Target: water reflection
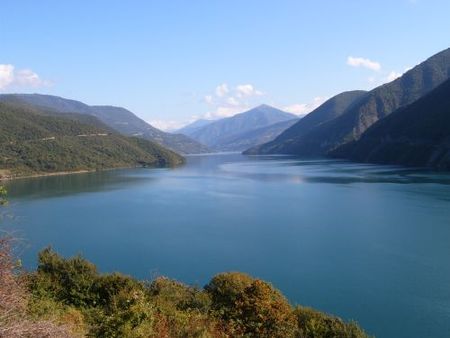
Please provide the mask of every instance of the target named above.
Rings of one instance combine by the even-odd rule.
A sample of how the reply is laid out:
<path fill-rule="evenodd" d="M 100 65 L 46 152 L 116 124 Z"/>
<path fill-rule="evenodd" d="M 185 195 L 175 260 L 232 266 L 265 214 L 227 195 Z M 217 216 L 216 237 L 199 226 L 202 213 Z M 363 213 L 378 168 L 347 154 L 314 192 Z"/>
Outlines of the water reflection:
<path fill-rule="evenodd" d="M 14 222 L 4 221 L 26 238 L 29 246 L 23 256 L 24 267 L 34 267 L 38 250 L 50 244 L 65 257 L 81 253 L 97 264 L 101 271 L 120 271 L 147 279 L 151 270 L 188 283 L 204 284 L 215 274 L 222 271 L 240 270 L 271 281 L 287 295 L 292 302 L 308 305 L 351 319 L 359 320 L 363 327 L 381 337 L 441 337 L 443 332 L 450 332 L 449 314 L 441 309 L 450 307 L 450 267 L 448 263 L 450 231 L 450 174 L 389 166 L 367 165 L 327 159 L 303 159 L 290 156 L 244 156 L 237 154 L 189 156 L 186 166 L 173 169 L 133 169 L 54 177 L 47 177 L 9 182 L 11 213 L 20 216 Z"/>
<path fill-rule="evenodd" d="M 8 195 L 10 199 L 28 199 L 48 197 L 59 197 L 81 193 L 104 191 L 117 189 L 126 185 L 130 186 L 134 184 L 138 184 L 141 180 L 148 180 L 152 178 L 148 177 L 142 177 L 125 174 L 130 172 L 127 170 L 113 170 L 78 174 L 19 179 L 14 181 L 10 181 L 5 184 L 8 191 Z M 138 169 L 144 172 L 150 169 Z"/>

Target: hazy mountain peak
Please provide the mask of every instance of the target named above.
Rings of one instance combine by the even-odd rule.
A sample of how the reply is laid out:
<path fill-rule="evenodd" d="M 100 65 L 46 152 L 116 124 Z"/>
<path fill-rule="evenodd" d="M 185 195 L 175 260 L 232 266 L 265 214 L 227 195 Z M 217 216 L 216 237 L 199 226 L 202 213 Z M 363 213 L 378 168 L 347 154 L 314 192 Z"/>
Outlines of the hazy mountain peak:
<path fill-rule="evenodd" d="M 244 133 L 250 132 L 260 128 L 264 128 L 280 122 L 296 119 L 297 116 L 283 111 L 265 104 L 263 104 L 241 113 L 219 120 L 214 121 L 188 134 L 198 141 L 216 149 L 221 150 L 225 149 L 229 150 L 229 144 L 230 140 L 235 140 L 239 137 L 245 138 Z M 256 137 L 252 136 L 252 139 L 259 139 Z M 246 142 L 239 142 L 240 145 Z"/>

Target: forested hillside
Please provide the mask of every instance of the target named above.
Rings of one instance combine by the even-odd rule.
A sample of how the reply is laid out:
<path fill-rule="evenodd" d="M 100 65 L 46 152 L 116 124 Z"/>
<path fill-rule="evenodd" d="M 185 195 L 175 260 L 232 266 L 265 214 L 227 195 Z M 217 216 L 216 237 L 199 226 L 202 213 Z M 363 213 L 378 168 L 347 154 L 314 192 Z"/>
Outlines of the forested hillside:
<path fill-rule="evenodd" d="M 0 103 L 0 168 L 2 176 L 10 177 L 28 175 L 71 171 L 94 170 L 119 167 L 142 166 L 168 166 L 177 165 L 183 162 L 182 157 L 175 153 L 153 142 L 126 137 L 113 133 L 108 129 L 101 129 L 102 123 L 93 117 L 83 117 L 78 114 L 70 114 L 66 117 L 50 116 L 46 112 L 19 104 L 5 103 Z"/>
<path fill-rule="evenodd" d="M 343 146 L 335 150 L 331 155 L 363 162 L 382 163 L 432 167 L 438 169 L 450 170 L 450 79 L 421 99 L 406 107 L 400 109 L 376 123 L 366 131 L 359 140 Z"/>
<path fill-rule="evenodd" d="M 107 106 L 90 106 L 78 101 L 50 95 L 32 94 L 8 94 L 6 95 L 0 95 L 0 101 L 26 104 L 32 107 L 59 115 L 71 114 L 75 113 L 95 117 L 110 129 L 114 130 L 126 136 L 137 136 L 155 142 L 176 152 L 181 153 L 201 153 L 210 151 L 207 147 L 184 135 L 180 134 L 173 134 L 164 132 L 152 126 L 127 109 L 121 107 Z"/>
<path fill-rule="evenodd" d="M 260 152 L 257 148 L 253 153 L 274 153 L 295 154 L 305 156 L 327 155 L 328 153 L 345 144 L 359 139 L 368 128 L 378 121 L 400 108 L 410 104 L 427 94 L 450 78 L 450 48 L 436 54 L 410 70 L 392 82 L 377 87 L 364 95 L 333 119 L 317 125 L 305 133 L 303 132 L 294 133 L 294 126 L 287 131 L 289 138 L 282 134 L 279 139 L 264 146 Z M 299 125 L 315 112 L 312 112 L 298 123 Z"/>

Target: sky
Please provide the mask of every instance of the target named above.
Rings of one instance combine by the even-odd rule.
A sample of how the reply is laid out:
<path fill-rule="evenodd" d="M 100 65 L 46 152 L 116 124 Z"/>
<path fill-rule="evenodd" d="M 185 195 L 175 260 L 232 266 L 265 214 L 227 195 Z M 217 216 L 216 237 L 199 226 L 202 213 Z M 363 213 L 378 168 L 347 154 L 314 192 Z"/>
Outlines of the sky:
<path fill-rule="evenodd" d="M 43 93 L 79 100 L 89 104 L 105 104 L 125 107 L 152 124 L 165 130 L 174 129 L 200 118 L 214 119 L 233 115 L 264 103 L 303 116 L 332 96 L 347 90 L 370 89 L 391 80 L 432 55 L 450 46 L 450 1 L 446 0 L 315 0 L 244 0 L 160 0 L 146 1 L 84 0 L 72 1 L 50 0 L 0 0 L 0 93 Z"/>

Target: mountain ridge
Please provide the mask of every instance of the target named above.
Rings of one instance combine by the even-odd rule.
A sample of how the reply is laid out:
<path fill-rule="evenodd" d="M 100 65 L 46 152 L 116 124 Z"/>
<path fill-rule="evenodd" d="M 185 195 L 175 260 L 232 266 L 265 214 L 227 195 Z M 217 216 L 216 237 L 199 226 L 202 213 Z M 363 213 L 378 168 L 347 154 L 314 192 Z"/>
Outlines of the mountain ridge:
<path fill-rule="evenodd" d="M 450 47 L 434 55 L 408 71 L 399 78 L 389 83 L 377 87 L 369 92 L 358 103 L 348 109 L 339 116 L 310 130 L 306 135 L 302 135 L 294 139 L 287 145 L 279 145 L 273 150 L 266 153 L 282 153 L 309 156 L 322 156 L 345 144 L 356 140 L 375 122 L 387 116 L 398 108 L 412 103 L 438 86 L 450 77 Z"/>
<path fill-rule="evenodd" d="M 385 118 L 376 122 L 363 134 L 359 140 L 346 144 L 338 148 L 329 155 L 340 157 L 362 162 L 430 167 L 438 169 L 450 170 L 450 79 L 449 79 L 426 95 L 408 106 L 402 107 Z"/>
<path fill-rule="evenodd" d="M 179 129 L 173 131 L 173 133 L 178 133 L 183 134 L 187 136 L 189 136 L 194 132 L 207 125 L 216 121 L 217 120 L 215 120 L 198 119 L 191 123 L 190 123 L 183 127 Z"/>
<path fill-rule="evenodd" d="M 191 136 L 198 141 L 205 144 L 214 149 L 222 150 L 227 148 L 227 140 L 231 137 L 265 127 L 280 122 L 294 119 L 298 117 L 268 105 L 263 104 L 249 110 L 211 123 L 203 127 L 191 134 Z"/>
<path fill-rule="evenodd" d="M 312 129 L 322 124 L 327 122 L 340 115 L 351 105 L 364 96 L 368 92 L 359 90 L 349 91 L 338 94 L 324 102 L 323 104 L 305 116 L 295 124 L 280 134 L 280 135 L 270 142 L 246 150 L 243 154 L 260 154 L 275 153 L 284 146 L 288 146 L 298 137 L 307 134 Z"/>
<path fill-rule="evenodd" d="M 0 102 L 0 145 L 0 176 L 7 177 L 29 176 L 39 174 L 97 170 L 124 167 L 147 166 L 174 166 L 184 163 L 184 158 L 152 141 L 125 136 L 102 129 L 97 126 L 86 124 L 78 120 L 71 114 L 67 119 L 64 115 L 56 116 L 49 115 L 46 111 L 39 112 L 35 107 L 25 107 L 19 104 Z"/>
<path fill-rule="evenodd" d="M 207 147 L 184 135 L 166 133 L 152 126 L 125 108 L 107 105 L 95 105 L 91 106 L 79 101 L 51 95 L 35 94 L 4 94 L 0 96 L 0 101 L 2 100 L 14 98 L 43 109 L 50 109 L 57 113 L 79 113 L 94 116 L 111 128 L 127 136 L 138 136 L 151 141 L 155 141 L 161 145 L 180 153 L 199 153 L 210 152 Z"/>

